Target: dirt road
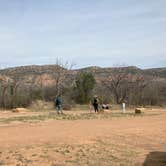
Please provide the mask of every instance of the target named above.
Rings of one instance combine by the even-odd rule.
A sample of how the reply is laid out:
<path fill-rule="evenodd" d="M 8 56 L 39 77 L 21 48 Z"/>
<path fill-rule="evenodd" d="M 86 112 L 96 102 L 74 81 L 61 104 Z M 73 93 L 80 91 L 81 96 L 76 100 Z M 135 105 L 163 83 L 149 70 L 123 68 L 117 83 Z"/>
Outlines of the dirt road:
<path fill-rule="evenodd" d="M 158 115 L 153 116 L 133 117 L 128 117 L 114 118 L 110 120 L 87 120 L 65 121 L 50 120 L 48 121 L 37 123 L 25 123 L 8 125 L 0 127 L 0 147 L 1 151 L 0 156 L 0 160 L 5 166 L 5 157 L 9 157 L 9 161 L 8 165 L 22 163 L 22 165 L 28 165 L 28 162 L 22 162 L 11 156 L 10 155 L 9 151 L 5 150 L 8 148 L 11 152 L 19 151 L 21 154 L 21 149 L 24 150 L 24 157 L 30 158 L 29 152 L 25 147 L 30 147 L 34 150 L 35 154 L 42 153 L 41 147 L 45 148 L 44 145 L 51 145 L 51 148 L 47 151 L 52 151 L 53 148 L 58 147 L 62 147 L 66 145 L 74 147 L 78 146 L 91 146 L 97 144 L 97 141 L 103 141 L 102 143 L 106 142 L 109 146 L 105 147 L 109 152 L 113 150 L 120 155 L 124 155 L 120 149 L 122 148 L 130 150 L 134 150 L 135 155 L 137 159 L 133 159 L 129 165 L 133 165 L 143 163 L 147 155 L 151 152 L 166 152 L 166 112 Z M 77 165 L 77 163 L 66 163 L 65 153 L 63 157 L 54 158 L 53 156 L 44 160 L 38 157 L 38 160 L 31 161 L 29 165 L 47 164 L 50 165 L 56 162 L 60 164 L 69 165 Z M 73 150 L 69 154 L 74 155 Z M 113 145 L 117 145 L 114 150 Z M 81 160 L 76 162 L 81 163 Z M 98 163 L 102 163 L 99 160 Z M 107 163 L 103 164 L 107 166 Z M 59 154 L 58 152 L 55 153 Z"/>

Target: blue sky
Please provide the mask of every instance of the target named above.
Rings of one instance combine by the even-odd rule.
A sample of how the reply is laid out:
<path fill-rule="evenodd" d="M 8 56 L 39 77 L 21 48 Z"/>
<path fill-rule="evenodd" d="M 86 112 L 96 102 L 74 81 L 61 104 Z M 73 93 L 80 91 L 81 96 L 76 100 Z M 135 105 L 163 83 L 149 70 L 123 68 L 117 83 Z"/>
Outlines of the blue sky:
<path fill-rule="evenodd" d="M 38 65 L 55 63 L 57 58 L 75 63 L 75 67 L 96 66 L 107 67 L 124 64 L 129 65 L 135 65 L 142 68 L 159 67 L 166 67 L 166 0 L 82 0 L 4 0 L 0 0 L 0 68 L 15 66 L 36 64 Z"/>

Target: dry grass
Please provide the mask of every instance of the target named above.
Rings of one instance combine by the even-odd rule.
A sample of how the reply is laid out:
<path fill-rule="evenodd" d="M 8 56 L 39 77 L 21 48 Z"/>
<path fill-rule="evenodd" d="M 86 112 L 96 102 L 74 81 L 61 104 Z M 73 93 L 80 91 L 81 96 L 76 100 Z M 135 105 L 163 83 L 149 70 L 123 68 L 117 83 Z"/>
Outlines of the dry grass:
<path fill-rule="evenodd" d="M 102 112 L 97 114 L 91 113 L 72 113 L 74 112 L 69 113 L 65 113 L 61 115 L 58 114 L 54 111 L 50 112 L 47 112 L 39 115 L 27 116 L 17 116 L 6 118 L 0 118 L 0 123 L 9 123 L 18 121 L 21 122 L 30 122 L 30 123 L 42 121 L 51 119 L 56 120 L 82 120 L 99 119 L 110 119 L 114 118 L 129 117 L 136 117 L 151 116 L 158 115 L 158 113 L 154 112 L 156 113 L 152 112 L 147 114 L 144 113 L 140 114 L 136 114 L 132 112 L 124 113 L 126 114 L 119 112 L 106 113 Z"/>
<path fill-rule="evenodd" d="M 33 146 L 29 147 L 17 148 L 14 150 L 5 150 L 0 156 L 1 160 L 4 165 L 12 166 L 13 165 L 39 165 L 41 164 L 46 166 L 49 165 L 60 165 L 58 164 L 65 165 L 71 165 L 76 166 L 80 165 L 97 166 L 111 166 L 109 165 L 118 166 L 137 166 L 139 162 L 135 160 L 135 157 L 139 155 L 139 152 L 134 152 L 136 151 L 120 144 L 117 144 L 113 143 L 109 140 L 96 140 L 96 142 L 92 144 L 66 144 L 46 144 L 39 146 Z M 11 160 L 6 160 L 9 159 Z"/>

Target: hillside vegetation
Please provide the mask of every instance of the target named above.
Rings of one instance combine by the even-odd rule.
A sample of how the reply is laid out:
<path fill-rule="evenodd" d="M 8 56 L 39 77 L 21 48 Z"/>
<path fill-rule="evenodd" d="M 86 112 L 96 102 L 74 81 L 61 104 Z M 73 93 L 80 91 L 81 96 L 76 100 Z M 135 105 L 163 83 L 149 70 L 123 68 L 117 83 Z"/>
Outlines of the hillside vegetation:
<path fill-rule="evenodd" d="M 88 102 L 89 99 L 93 97 L 93 95 L 97 95 L 100 97 L 101 103 L 120 103 L 125 101 L 129 104 L 138 105 L 161 105 L 166 102 L 166 68 L 141 69 L 134 66 L 125 67 L 103 68 L 94 66 L 80 69 L 68 69 L 63 65 L 55 64 L 57 65 L 49 65 L 39 66 L 35 65 L 29 66 L 16 67 L 0 70 L 0 107 L 9 107 L 26 106 L 30 104 L 33 100 L 39 99 L 49 101 L 53 101 L 57 95 L 57 94 L 61 93 L 65 99 L 65 104 L 69 106 L 80 101 L 83 103 Z M 89 94 L 81 94 L 87 97 L 83 100 L 78 100 L 78 97 L 81 96 L 76 86 L 76 82 L 79 75 L 83 73 L 89 73 L 93 76 L 95 80 L 94 84 L 95 84 L 94 88 L 87 92 Z M 92 83 L 88 82 L 87 86 Z"/>

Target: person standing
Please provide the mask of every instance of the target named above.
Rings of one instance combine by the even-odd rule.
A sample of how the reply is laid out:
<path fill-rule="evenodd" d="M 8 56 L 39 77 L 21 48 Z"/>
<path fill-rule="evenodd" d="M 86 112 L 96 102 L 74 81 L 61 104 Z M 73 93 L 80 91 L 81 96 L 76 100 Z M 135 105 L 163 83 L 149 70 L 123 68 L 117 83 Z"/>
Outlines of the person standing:
<path fill-rule="evenodd" d="M 55 103 L 58 115 L 59 114 L 63 114 L 62 109 L 62 99 L 61 95 L 57 95 L 59 96 L 57 97 Z"/>
<path fill-rule="evenodd" d="M 99 111 L 99 100 L 97 96 L 94 96 L 93 104 L 95 112 L 96 113 L 100 112 Z"/>

